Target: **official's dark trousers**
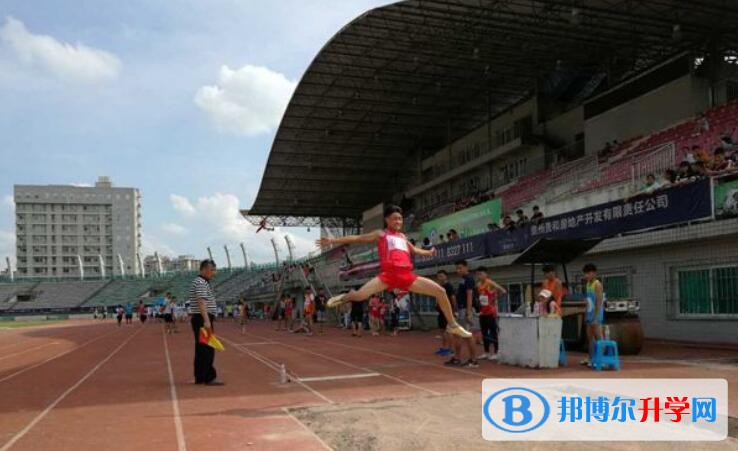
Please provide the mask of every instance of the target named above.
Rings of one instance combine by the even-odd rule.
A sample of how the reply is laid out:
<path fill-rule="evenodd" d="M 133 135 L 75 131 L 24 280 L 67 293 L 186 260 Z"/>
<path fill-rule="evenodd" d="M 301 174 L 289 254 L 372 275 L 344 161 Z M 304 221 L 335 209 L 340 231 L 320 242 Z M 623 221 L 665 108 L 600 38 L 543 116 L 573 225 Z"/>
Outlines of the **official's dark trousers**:
<path fill-rule="evenodd" d="M 205 324 L 201 314 L 193 314 L 191 318 L 191 323 L 195 339 L 194 374 L 196 384 L 209 383 L 216 379 L 217 374 L 213 365 L 214 361 L 215 351 L 212 347 L 199 343 L 199 334 L 200 328 Z M 210 322 L 214 328 L 214 315 L 209 314 Z"/>
<path fill-rule="evenodd" d="M 479 317 L 480 327 L 483 339 L 484 349 L 485 353 L 489 353 L 490 347 L 491 343 L 496 354 L 498 351 L 498 342 L 497 319 L 495 316 L 489 315 L 480 315 Z"/>

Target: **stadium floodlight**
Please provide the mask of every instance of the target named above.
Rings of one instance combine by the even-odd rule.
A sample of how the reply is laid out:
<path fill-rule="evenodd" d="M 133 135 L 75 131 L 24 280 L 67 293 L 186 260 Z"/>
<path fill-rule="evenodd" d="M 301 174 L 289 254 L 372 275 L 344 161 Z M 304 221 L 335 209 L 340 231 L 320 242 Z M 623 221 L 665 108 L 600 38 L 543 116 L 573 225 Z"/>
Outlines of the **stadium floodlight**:
<path fill-rule="evenodd" d="M 245 243 L 241 242 L 240 245 L 242 251 L 244 262 L 244 267 L 248 270 L 250 266 L 248 253 L 245 246 Z"/>
<path fill-rule="evenodd" d="M 275 239 L 272 237 L 270 240 L 272 244 L 275 256 L 275 260 L 277 267 L 279 267 L 280 261 L 279 262 L 279 257 L 278 248 Z"/>
<path fill-rule="evenodd" d="M 230 255 L 227 245 L 224 245 L 224 249 L 226 257 L 227 265 L 227 266 L 229 270 L 232 269 Z"/>
<path fill-rule="evenodd" d="M 116 255 L 117 256 L 119 264 L 120 272 L 121 276 L 125 276 L 125 267 L 123 259 L 120 253 Z"/>
<path fill-rule="evenodd" d="M 214 261 L 212 252 L 210 247 L 207 247 L 207 251 L 208 253 L 209 259 Z"/>
<path fill-rule="evenodd" d="M 81 255 L 76 255 L 78 263 L 79 268 L 80 280 L 84 280 L 84 270 L 83 263 Z"/>
<path fill-rule="evenodd" d="M 140 253 L 136 253 L 136 256 L 138 264 L 138 269 L 137 273 L 143 278 L 147 277 L 146 276 L 145 267 L 143 264 L 142 258 Z"/>
<path fill-rule="evenodd" d="M 294 262 L 294 244 L 290 238 L 289 235 L 285 235 L 284 238 L 287 244 L 289 256 L 290 263 Z"/>
<path fill-rule="evenodd" d="M 105 265 L 104 260 L 101 254 L 98 254 L 99 267 L 100 274 L 103 279 L 105 278 Z"/>

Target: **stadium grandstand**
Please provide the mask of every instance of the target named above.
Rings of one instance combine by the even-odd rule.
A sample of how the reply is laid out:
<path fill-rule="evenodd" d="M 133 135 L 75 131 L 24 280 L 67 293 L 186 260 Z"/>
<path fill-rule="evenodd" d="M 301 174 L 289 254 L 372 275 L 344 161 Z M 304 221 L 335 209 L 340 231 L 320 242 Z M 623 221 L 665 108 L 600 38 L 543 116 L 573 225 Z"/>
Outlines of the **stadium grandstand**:
<path fill-rule="evenodd" d="M 647 338 L 736 343 L 735 325 L 738 318 L 738 232 L 736 168 L 738 133 L 738 8 L 728 1 L 580 2 L 511 0 L 507 1 L 403 1 L 369 11 L 340 29 L 315 57 L 296 88 L 275 137 L 257 197 L 243 216 L 259 226 L 320 226 L 323 235 L 381 228 L 383 206 L 392 203 L 404 207 L 408 235 L 424 245 L 438 247 L 439 258 L 415 262 L 424 274 L 453 269 L 453 260 L 463 257 L 488 267 L 509 292 L 502 308 L 511 311 L 531 297 L 543 276 L 515 259 L 541 239 L 602 239 L 598 245 L 570 263 L 568 291 L 580 291 L 578 271 L 586 261 L 600 267 L 613 316 L 638 316 Z M 355 286 L 376 273 L 376 255 L 369 247 L 349 250 L 333 249 L 311 260 L 316 275 L 333 291 Z M 434 313 L 434 301 L 416 297 L 417 314 Z M 260 289 L 274 291 L 276 279 Z"/>

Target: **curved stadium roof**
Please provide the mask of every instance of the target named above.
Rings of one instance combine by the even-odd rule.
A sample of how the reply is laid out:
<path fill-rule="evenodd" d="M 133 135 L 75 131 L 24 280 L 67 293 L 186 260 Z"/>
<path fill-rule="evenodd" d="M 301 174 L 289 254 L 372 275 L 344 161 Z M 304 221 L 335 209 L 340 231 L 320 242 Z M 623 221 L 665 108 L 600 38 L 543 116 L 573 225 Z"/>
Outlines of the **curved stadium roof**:
<path fill-rule="evenodd" d="M 275 137 L 255 204 L 246 214 L 257 216 L 325 217 L 359 217 L 363 211 L 405 188 L 403 180 L 414 174 L 424 152 L 437 150 L 536 92 L 556 96 L 576 78 L 580 84 L 579 101 L 686 50 L 709 55 L 712 42 L 720 42 L 720 51 L 738 48 L 738 3 L 730 0 L 533 1 L 529 0 L 401 1 L 366 12 L 339 31 L 317 54 L 296 88 Z"/>

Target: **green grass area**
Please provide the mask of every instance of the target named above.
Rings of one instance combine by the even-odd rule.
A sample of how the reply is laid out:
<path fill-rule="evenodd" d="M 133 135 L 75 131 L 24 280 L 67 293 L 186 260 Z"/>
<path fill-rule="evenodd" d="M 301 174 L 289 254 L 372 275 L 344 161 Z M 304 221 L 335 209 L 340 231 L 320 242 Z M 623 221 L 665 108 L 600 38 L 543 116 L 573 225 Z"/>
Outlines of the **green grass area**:
<path fill-rule="evenodd" d="M 54 324 L 64 320 L 33 320 L 31 321 L 4 321 L 0 322 L 0 329 L 15 329 Z"/>

